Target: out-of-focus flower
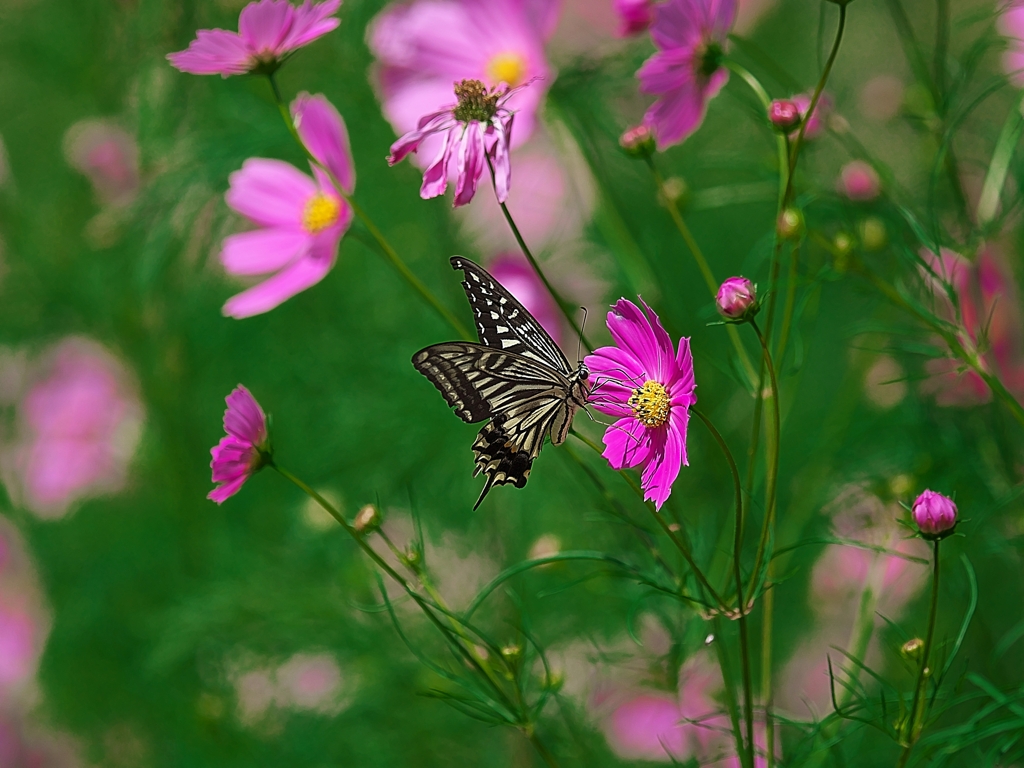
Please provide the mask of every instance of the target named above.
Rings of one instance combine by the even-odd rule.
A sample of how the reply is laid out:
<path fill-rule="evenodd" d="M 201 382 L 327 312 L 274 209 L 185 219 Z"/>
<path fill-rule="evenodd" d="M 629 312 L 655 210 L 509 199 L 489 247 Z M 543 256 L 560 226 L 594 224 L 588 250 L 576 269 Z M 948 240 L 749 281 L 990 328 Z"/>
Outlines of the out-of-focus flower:
<path fill-rule="evenodd" d="M 261 228 L 229 236 L 224 241 L 220 258 L 227 272 L 234 275 L 272 275 L 260 283 L 230 298 L 223 307 L 223 314 L 239 319 L 266 312 L 323 279 L 335 263 L 340 240 L 352 221 L 353 211 L 344 198 L 354 190 L 355 175 L 344 121 L 332 105 L 321 95 L 300 94 L 291 104 L 291 112 L 301 139 L 320 166 L 311 163 L 313 179 L 288 163 L 278 160 L 255 158 L 245 161 L 241 170 L 231 174 L 225 199 L 230 206 Z"/>
<path fill-rule="evenodd" d="M 682 465 L 687 464 L 686 437 L 690 406 L 696 403 L 694 372 L 688 338 L 681 338 L 677 352 L 655 313 L 645 303 L 642 310 L 626 299 L 619 299 L 607 316 L 607 325 L 617 346 L 599 348 L 585 358 L 593 386 L 592 405 L 601 412 L 619 419 L 606 430 L 603 438 L 606 448 L 603 454 L 614 469 L 642 466 L 642 486 L 647 500 L 653 500 L 659 510 L 667 499 Z"/>
<path fill-rule="evenodd" d="M 375 505 L 371 504 L 367 504 L 360 509 L 354 519 L 352 526 L 357 533 L 371 532 L 375 530 L 380 526 L 381 520 L 381 516 L 379 511 Z"/>
<path fill-rule="evenodd" d="M 4 701 L 9 690 L 23 684 L 33 676 L 40 647 L 39 629 L 33 617 L 25 610 L 17 605 L 0 602 L 0 704 Z"/>
<path fill-rule="evenodd" d="M 650 27 L 654 19 L 654 8 L 655 4 L 653 0 L 613 0 L 613 6 L 619 20 L 618 35 L 624 37 L 638 34 Z"/>
<path fill-rule="evenodd" d="M 884 409 L 889 409 L 900 403 L 907 393 L 908 388 L 905 379 L 905 373 L 898 361 L 887 355 L 879 355 L 866 372 L 864 383 L 865 393 L 869 401 L 879 408 Z"/>
<path fill-rule="evenodd" d="M 801 210 L 795 207 L 788 207 L 780 213 L 777 222 L 777 234 L 780 239 L 796 241 L 803 237 L 805 230 L 805 220 Z"/>
<path fill-rule="evenodd" d="M 949 498 L 942 494 L 929 490 L 925 490 L 918 496 L 913 505 L 912 510 L 913 519 L 919 530 L 927 538 L 934 538 L 951 531 L 956 525 L 958 512 L 956 504 Z"/>
<path fill-rule="evenodd" d="M 34 382 L 20 404 L 21 438 L 9 457 L 8 469 L 15 476 L 27 506 L 43 517 L 60 517 L 73 502 L 84 497 L 119 490 L 124 486 L 127 467 L 139 439 L 142 421 L 142 411 L 129 376 L 121 364 L 99 345 L 79 338 L 70 338 L 58 344 L 29 375 Z"/>
<path fill-rule="evenodd" d="M 778 130 L 786 133 L 790 132 L 799 125 L 801 118 L 801 113 L 799 107 L 794 101 L 787 99 L 776 99 L 771 102 L 768 112 L 769 122 Z"/>
<path fill-rule="evenodd" d="M 342 703 L 339 698 L 342 686 L 342 674 L 337 662 L 333 656 L 327 653 L 311 654 L 300 653 L 295 655 L 277 669 L 276 673 L 277 683 L 277 692 L 276 699 L 280 705 L 328 714 L 338 711 Z"/>
<path fill-rule="evenodd" d="M 555 534 L 543 534 L 535 540 L 531 546 L 527 555 L 527 559 L 539 559 L 556 555 L 562 550 L 562 542 Z"/>
<path fill-rule="evenodd" d="M 68 163 L 89 179 L 101 204 L 122 205 L 132 202 L 140 186 L 139 165 L 139 149 L 135 138 L 122 128 L 109 121 L 96 119 L 78 121 L 68 129 L 63 140 L 64 153 Z"/>
<path fill-rule="evenodd" d="M 668 0 L 655 6 L 655 18 L 650 32 L 658 50 L 637 73 L 641 91 L 660 97 L 646 113 L 644 120 L 654 131 L 660 150 L 684 140 L 699 127 L 704 118 L 708 101 L 718 93 L 728 79 L 728 73 L 722 65 L 726 39 L 735 17 L 736 0 Z"/>
<path fill-rule="evenodd" d="M 227 434 L 211 451 L 212 482 L 219 484 L 207 497 L 219 504 L 236 493 L 250 476 L 266 465 L 270 458 L 270 447 L 265 414 L 259 404 L 244 386 L 240 385 L 226 397 L 227 408 L 223 418 L 224 429 Z"/>
<path fill-rule="evenodd" d="M 878 75 L 867 81 L 861 89 L 858 99 L 859 112 L 864 116 L 877 121 L 885 121 L 897 116 L 902 105 L 906 88 L 902 80 L 892 75 Z"/>
<path fill-rule="evenodd" d="M 427 138 L 437 135 L 443 136 L 441 149 L 424 172 L 420 193 L 424 200 L 442 195 L 447 188 L 449 176 L 454 170 L 456 177 L 454 207 L 465 205 L 473 199 L 481 176 L 489 163 L 493 169 L 496 198 L 501 203 L 506 202 L 511 184 L 511 165 L 509 155 L 513 118 L 513 113 L 504 105 L 512 94 L 505 83 L 489 90 L 480 80 L 463 80 L 456 83 L 454 89 L 457 102 L 421 118 L 415 129 L 405 134 L 392 144 L 388 162 L 391 166 L 418 150 Z"/>
<path fill-rule="evenodd" d="M 489 265 L 488 270 L 492 276 L 516 298 L 517 298 L 559 345 L 562 339 L 562 316 L 557 305 L 532 266 L 522 254 L 506 253 L 498 255 Z"/>
<path fill-rule="evenodd" d="M 745 277 L 738 276 L 729 278 L 721 284 L 716 296 L 716 307 L 720 315 L 729 320 L 740 320 L 746 318 L 751 311 L 756 309 L 756 292 L 753 283 Z"/>
<path fill-rule="evenodd" d="M 807 123 L 804 135 L 804 140 L 812 140 L 818 137 L 825 128 L 824 121 L 828 119 L 832 106 L 831 96 L 822 92 L 813 113 L 808 117 L 808 111 L 813 97 L 809 94 L 800 94 L 793 96 L 791 100 L 796 104 L 800 112 L 802 121 Z"/>
<path fill-rule="evenodd" d="M 1024 87 L 1024 3 L 1017 0 L 1006 4 L 998 19 L 997 25 L 1000 33 L 1008 39 L 1008 49 L 1004 52 L 1002 61 L 1004 70 L 1011 82 L 1018 87 Z"/>
<path fill-rule="evenodd" d="M 410 3 L 394 3 L 373 19 L 368 30 L 368 44 L 376 59 L 375 80 L 385 116 L 399 135 L 416 130 L 423 116 L 436 113 L 450 103 L 452 84 L 465 80 L 480 80 L 489 90 L 504 84 L 510 89 L 535 80 L 530 88 L 514 90 L 505 106 L 516 115 L 515 146 L 523 143 L 533 132 L 537 112 L 553 77 L 544 53 L 544 44 L 554 30 L 560 7 L 558 0 L 416 0 Z M 417 164 L 424 166 L 437 156 L 443 140 L 437 136 L 425 139 Z"/>
<path fill-rule="evenodd" d="M 239 33 L 220 29 L 199 30 L 187 50 L 169 54 L 167 58 L 173 66 L 183 72 L 200 75 L 219 74 L 224 77 L 251 72 L 273 72 L 289 54 L 333 30 L 341 22 L 332 16 L 340 9 L 341 0 L 329 0 L 315 5 L 307 0 L 298 9 L 285 0 L 260 0 L 246 6 L 239 16 Z"/>
<path fill-rule="evenodd" d="M 652 154 L 656 147 L 654 136 L 649 126 L 642 123 L 636 126 L 626 129 L 619 138 L 619 145 L 629 154 L 636 157 L 642 157 Z"/>
<path fill-rule="evenodd" d="M 846 164 L 842 167 L 837 186 L 839 192 L 853 201 L 869 201 L 874 199 L 879 195 L 881 187 L 880 179 L 874 168 L 864 161 L 855 160 Z"/>

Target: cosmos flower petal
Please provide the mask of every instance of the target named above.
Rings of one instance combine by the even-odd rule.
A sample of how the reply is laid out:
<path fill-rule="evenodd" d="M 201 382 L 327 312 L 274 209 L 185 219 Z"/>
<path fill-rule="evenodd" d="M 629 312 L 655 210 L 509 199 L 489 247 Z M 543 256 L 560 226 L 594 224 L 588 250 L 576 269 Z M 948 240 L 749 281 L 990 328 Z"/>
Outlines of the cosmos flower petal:
<path fill-rule="evenodd" d="M 457 177 L 456 192 L 454 202 L 455 207 L 468 204 L 474 196 L 485 165 L 485 148 L 483 127 L 480 123 L 473 121 L 467 125 L 460 145 L 457 160 Z"/>
<path fill-rule="evenodd" d="M 230 298 L 225 304 L 222 311 L 224 315 L 240 319 L 267 312 L 290 298 L 320 282 L 333 267 L 334 259 L 315 258 L 311 255 L 297 261 L 261 283 Z"/>
<path fill-rule="evenodd" d="M 174 67 L 183 72 L 191 74 L 204 75 L 220 74 L 225 77 L 229 75 L 245 73 L 252 67 L 252 58 L 248 47 L 237 33 L 219 29 L 197 31 L 197 38 L 192 41 L 187 50 L 168 54 L 167 58 Z"/>
<path fill-rule="evenodd" d="M 511 185 L 511 166 L 509 154 L 508 137 L 505 131 L 497 131 L 493 153 L 493 159 L 495 178 L 495 189 L 497 200 L 501 203 L 506 203 Z"/>
<path fill-rule="evenodd" d="M 345 192 L 350 194 L 354 191 L 355 181 L 355 171 L 346 126 L 340 114 L 324 96 L 302 93 L 292 102 L 291 113 L 300 137 L 312 156 L 322 165 L 329 170 Z"/>
<path fill-rule="evenodd" d="M 239 439 L 254 444 L 258 444 L 266 438 L 266 418 L 263 410 L 247 388 L 240 384 L 226 398 L 227 408 L 224 418 L 224 428 L 227 433 Z"/>
<path fill-rule="evenodd" d="M 664 382 L 663 373 L 664 360 L 660 353 L 660 345 L 649 320 L 636 305 L 625 299 L 620 299 L 607 315 L 607 325 L 617 345 L 630 351 L 638 360 L 646 377 L 660 382 Z"/>
<path fill-rule="evenodd" d="M 340 20 L 332 17 L 340 8 L 342 0 L 330 0 L 314 5 L 309 0 L 305 0 L 302 6 L 295 9 L 293 22 L 290 30 L 283 44 L 284 49 L 295 49 L 306 45 L 335 29 L 340 25 Z"/>
<path fill-rule="evenodd" d="M 257 54 L 268 54 L 279 55 L 283 50 L 283 44 L 290 30 L 294 16 L 294 7 L 286 0 L 257 0 L 259 2 L 251 3 L 242 10 L 239 20 L 239 34 L 252 51 Z"/>
<path fill-rule="evenodd" d="M 228 273 L 236 275 L 260 275 L 278 271 L 306 253 L 309 247 L 309 235 L 302 230 L 285 228 L 268 228 L 231 235 L 224 239 L 220 256 L 222 264 Z"/>
<path fill-rule="evenodd" d="M 221 504 L 240 490 L 247 478 L 248 477 L 243 475 L 223 484 L 217 486 L 208 494 L 207 498 L 219 504 Z"/>
<path fill-rule="evenodd" d="M 618 420 L 607 429 L 603 437 L 603 441 L 606 447 L 602 455 L 615 470 L 637 466 L 648 460 L 652 449 L 651 434 L 638 420 L 630 416 Z"/>
<path fill-rule="evenodd" d="M 229 188 L 224 197 L 228 205 L 258 225 L 266 227 L 301 227 L 304 206 L 319 191 L 316 183 L 308 176 L 285 161 L 259 158 L 252 158 L 244 162 L 242 169 L 229 175 Z"/>
<path fill-rule="evenodd" d="M 642 486 L 645 492 L 645 500 L 653 501 L 659 510 L 671 494 L 672 486 L 677 478 L 682 465 L 687 463 L 685 443 L 689 412 L 683 409 L 680 417 L 673 412 L 672 421 L 668 426 L 653 430 L 651 454 L 652 460 L 645 466 L 642 477 Z"/>
<path fill-rule="evenodd" d="M 448 170 L 454 143 L 452 135 L 453 131 L 443 133 L 443 139 L 441 147 L 435 159 L 424 173 L 420 194 L 422 199 L 430 199 L 443 194 L 447 187 L 448 181 Z"/>

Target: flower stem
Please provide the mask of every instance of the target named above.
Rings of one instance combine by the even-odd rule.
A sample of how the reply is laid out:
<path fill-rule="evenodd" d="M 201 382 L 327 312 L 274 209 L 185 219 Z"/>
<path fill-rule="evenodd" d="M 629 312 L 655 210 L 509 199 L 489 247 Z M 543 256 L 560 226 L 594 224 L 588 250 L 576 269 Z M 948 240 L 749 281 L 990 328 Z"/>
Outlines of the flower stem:
<path fill-rule="evenodd" d="M 528 736 L 530 742 L 549 768 L 559 768 L 559 764 L 555 758 L 540 739 L 535 732 L 531 732 Z"/>
<path fill-rule="evenodd" d="M 587 339 L 582 330 L 568 304 L 549 281 L 527 245 L 506 204 L 499 201 L 499 205 L 510 228 L 520 248 L 549 293 L 555 301 L 576 335 L 580 338 L 588 351 L 592 352 L 594 347 Z M 495 172 L 490 156 L 486 156 L 493 183 L 495 183 Z"/>
<path fill-rule="evenodd" d="M 995 218 L 1010 164 L 1024 128 L 1024 118 L 1021 113 L 1022 99 L 1024 99 L 1024 92 L 1010 111 L 997 140 L 990 164 L 985 176 L 977 208 L 976 218 L 979 227 L 983 229 Z"/>
<path fill-rule="evenodd" d="M 680 212 L 676 201 L 670 196 L 664 193 L 665 182 L 652 157 L 649 154 L 645 159 L 652 173 L 656 187 L 664 200 L 675 225 L 691 253 L 713 297 L 717 295 L 719 284 L 714 276 L 706 259 Z M 751 386 L 755 385 L 755 373 L 747 352 L 741 341 L 738 332 L 733 325 L 727 325 L 727 331 Z"/>
<path fill-rule="evenodd" d="M 765 517 L 757 550 L 754 569 L 751 575 L 751 594 L 756 593 L 760 580 L 760 571 L 767 556 L 768 543 L 773 533 L 776 508 L 776 490 L 779 467 L 780 423 L 779 392 L 775 369 L 766 338 L 755 321 L 751 320 L 750 324 L 757 336 L 762 348 L 764 363 L 769 375 L 771 389 L 772 411 L 772 422 L 767 449 L 769 457 L 769 464 L 766 482 L 766 504 Z"/>
<path fill-rule="evenodd" d="M 938 605 L 938 595 L 940 568 L 939 550 L 940 540 L 936 538 L 933 542 L 933 564 L 931 598 L 927 633 L 923 649 L 920 667 L 907 724 L 909 732 L 904 749 L 897 763 L 897 768 L 905 766 L 912 750 L 921 735 L 927 710 L 926 698 L 924 694 L 928 677 L 931 673 L 928 664 L 934 636 Z"/>
<path fill-rule="evenodd" d="M 430 290 L 408 267 L 365 211 L 342 186 L 329 169 L 312 156 L 302 140 L 280 92 L 275 76 L 272 72 L 268 77 L 277 107 L 290 133 L 303 150 L 309 160 L 329 176 L 336 190 L 346 201 L 377 243 L 386 258 L 400 275 L 459 336 L 466 340 L 474 339 L 467 329 L 437 298 Z"/>

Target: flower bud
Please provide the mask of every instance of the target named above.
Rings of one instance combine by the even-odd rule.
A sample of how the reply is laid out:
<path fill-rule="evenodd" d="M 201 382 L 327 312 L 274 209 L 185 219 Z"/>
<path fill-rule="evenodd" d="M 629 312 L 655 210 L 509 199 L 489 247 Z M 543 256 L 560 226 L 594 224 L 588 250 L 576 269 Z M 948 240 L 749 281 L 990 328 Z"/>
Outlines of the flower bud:
<path fill-rule="evenodd" d="M 865 251 L 879 251 L 887 245 L 888 241 L 888 234 L 884 222 L 877 217 L 868 217 L 859 223 L 858 228 L 858 236 Z"/>
<path fill-rule="evenodd" d="M 869 201 L 875 199 L 880 193 L 881 184 L 877 172 L 867 163 L 859 160 L 855 160 L 843 166 L 837 186 L 840 192 L 853 201 Z"/>
<path fill-rule="evenodd" d="M 685 181 L 679 177 L 673 176 L 664 180 L 659 193 L 659 201 L 663 205 L 667 205 L 674 204 L 680 206 L 684 205 L 688 198 L 688 187 Z"/>
<path fill-rule="evenodd" d="M 623 37 L 635 35 L 643 32 L 652 24 L 654 16 L 654 0 L 613 0 L 613 7 L 619 18 L 618 36 Z"/>
<path fill-rule="evenodd" d="M 645 157 L 653 154 L 656 148 L 656 143 L 653 133 L 648 125 L 642 123 L 624 130 L 619 139 L 619 143 L 622 149 L 629 155 L 633 157 Z"/>
<path fill-rule="evenodd" d="M 900 651 L 903 656 L 908 659 L 918 659 L 923 649 L 924 643 L 920 638 L 914 638 L 904 643 Z"/>
<path fill-rule="evenodd" d="M 501 653 L 504 658 L 510 661 L 515 661 L 521 656 L 522 648 L 518 643 L 510 643 L 505 645 L 501 649 Z"/>
<path fill-rule="evenodd" d="M 957 506 L 950 498 L 930 490 L 924 490 L 915 501 L 912 508 L 913 519 L 920 532 L 925 538 L 934 539 L 942 538 L 952 532 L 957 522 Z"/>
<path fill-rule="evenodd" d="M 776 130 L 786 133 L 788 133 L 798 127 L 802 118 L 800 108 L 794 101 L 786 99 L 776 99 L 771 102 L 768 112 L 769 121 Z"/>
<path fill-rule="evenodd" d="M 716 306 L 719 313 L 728 320 L 738 321 L 751 317 L 757 312 L 756 292 L 755 287 L 749 279 L 739 276 L 729 278 L 722 283 L 717 293 L 716 300 Z"/>
<path fill-rule="evenodd" d="M 780 215 L 777 222 L 777 234 L 780 240 L 789 241 L 799 240 L 803 236 L 805 227 L 803 214 L 799 209 L 791 207 L 785 209 Z"/>
<path fill-rule="evenodd" d="M 380 526 L 381 520 L 381 516 L 377 508 L 371 504 L 367 504 L 360 509 L 353 522 L 353 527 L 356 532 L 361 534 L 371 532 L 375 530 Z"/>

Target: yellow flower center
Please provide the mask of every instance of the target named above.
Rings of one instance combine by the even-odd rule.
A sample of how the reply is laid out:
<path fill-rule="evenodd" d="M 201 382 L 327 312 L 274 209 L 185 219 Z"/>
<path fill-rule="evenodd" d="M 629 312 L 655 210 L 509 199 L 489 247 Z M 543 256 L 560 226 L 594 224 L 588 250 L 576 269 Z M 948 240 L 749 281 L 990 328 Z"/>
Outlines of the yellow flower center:
<path fill-rule="evenodd" d="M 636 419 L 648 427 L 661 427 L 668 419 L 670 408 L 670 397 L 665 387 L 661 384 L 648 379 L 642 387 L 634 390 L 628 402 Z"/>
<path fill-rule="evenodd" d="M 333 225 L 337 222 L 340 212 L 340 201 L 336 198 L 318 191 L 306 204 L 303 212 L 302 221 L 303 228 L 311 234 L 316 234 L 324 229 Z"/>
<path fill-rule="evenodd" d="M 527 69 L 526 61 L 520 54 L 512 52 L 505 52 L 495 55 L 488 63 L 486 69 L 487 75 L 494 87 L 503 82 L 514 88 L 522 83 L 526 75 Z"/>

